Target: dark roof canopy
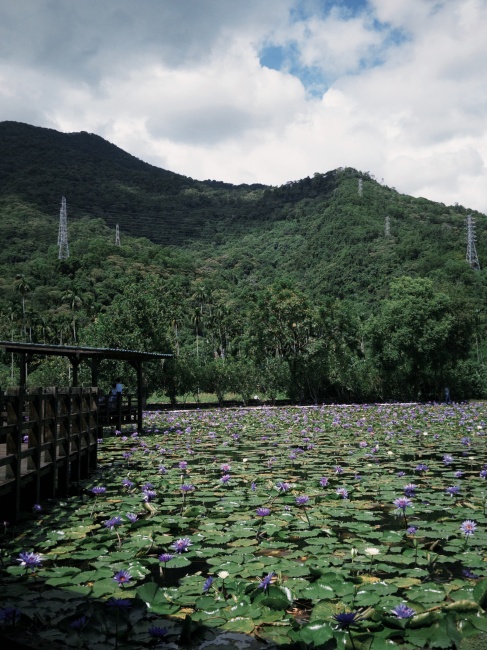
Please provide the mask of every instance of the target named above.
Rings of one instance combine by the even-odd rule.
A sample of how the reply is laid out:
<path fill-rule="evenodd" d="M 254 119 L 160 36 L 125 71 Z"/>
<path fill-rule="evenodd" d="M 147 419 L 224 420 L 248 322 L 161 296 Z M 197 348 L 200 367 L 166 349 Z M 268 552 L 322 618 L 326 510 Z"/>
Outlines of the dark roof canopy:
<path fill-rule="evenodd" d="M 5 341 L 0 341 L 0 349 L 4 352 L 37 355 L 44 355 L 49 356 L 53 355 L 70 357 L 81 360 L 86 359 L 112 359 L 130 361 L 147 361 L 155 359 L 171 358 L 174 355 L 167 353 L 147 352 L 113 348 L 99 348 L 32 343 Z"/>
<path fill-rule="evenodd" d="M 172 354 L 167 353 L 147 352 L 122 349 L 69 346 L 5 341 L 0 341 L 0 352 L 17 354 L 21 356 L 20 371 L 20 386 L 25 387 L 27 378 L 27 365 L 32 356 L 63 356 L 69 359 L 73 369 L 72 380 L 72 386 L 78 386 L 78 366 L 83 360 L 91 366 L 92 380 L 92 386 L 98 386 L 98 367 L 100 362 L 105 359 L 110 359 L 126 361 L 136 368 L 137 376 L 137 418 L 139 430 L 142 430 L 142 411 L 144 403 L 142 384 L 142 363 L 149 360 L 172 358 Z"/>

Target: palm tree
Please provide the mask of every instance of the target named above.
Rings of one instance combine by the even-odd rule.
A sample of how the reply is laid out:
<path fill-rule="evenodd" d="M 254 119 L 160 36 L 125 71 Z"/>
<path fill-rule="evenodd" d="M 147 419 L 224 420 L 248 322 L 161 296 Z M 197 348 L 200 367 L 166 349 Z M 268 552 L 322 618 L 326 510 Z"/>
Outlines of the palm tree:
<path fill-rule="evenodd" d="M 61 300 L 68 305 L 72 315 L 71 325 L 73 334 L 73 339 L 76 344 L 77 341 L 76 322 L 77 320 L 76 311 L 80 308 L 83 303 L 82 299 L 73 291 L 71 290 L 62 295 Z"/>
<path fill-rule="evenodd" d="M 22 274 L 17 274 L 15 278 L 14 286 L 19 292 L 21 296 L 22 306 L 22 335 L 26 336 L 25 311 L 25 300 L 26 296 L 30 291 L 31 289 L 24 275 Z"/>
<path fill-rule="evenodd" d="M 171 326 L 173 330 L 174 334 L 174 340 L 175 344 L 176 356 L 179 356 L 180 351 L 179 344 L 179 328 L 181 327 L 183 320 L 183 311 L 179 308 L 173 308 L 171 322 Z"/>
<path fill-rule="evenodd" d="M 196 307 L 192 318 L 192 322 L 195 328 L 196 342 L 196 355 L 199 359 L 199 337 L 200 327 L 202 323 L 202 311 L 201 307 Z"/>

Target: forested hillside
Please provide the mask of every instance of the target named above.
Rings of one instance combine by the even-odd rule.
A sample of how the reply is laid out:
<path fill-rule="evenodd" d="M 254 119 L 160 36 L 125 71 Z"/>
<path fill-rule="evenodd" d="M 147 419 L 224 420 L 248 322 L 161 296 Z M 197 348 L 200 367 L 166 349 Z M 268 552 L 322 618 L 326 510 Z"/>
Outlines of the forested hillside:
<path fill-rule="evenodd" d="M 486 272 L 472 269 L 466 261 L 466 215 L 475 216 L 479 264 L 487 259 L 487 217 L 462 206 L 449 206 L 401 194 L 374 179 L 370 173 L 348 168 L 328 171 L 278 187 L 232 185 L 216 181 L 196 181 L 146 164 L 93 134 L 66 134 L 13 122 L 0 122 L 0 338 L 55 343 L 77 343 L 175 352 L 175 362 L 163 370 L 155 364 L 149 374 L 149 389 L 165 389 L 172 398 L 205 390 L 222 397 L 231 390 L 246 399 L 257 393 L 270 400 L 283 393 L 296 400 L 356 400 L 438 398 L 447 383 L 456 398 L 486 394 Z M 68 382 L 64 361 L 42 361 L 31 369 L 30 385 Z M 61 196 L 67 199 L 70 258 L 58 260 L 57 238 Z M 0 386 L 17 382 L 17 370 L 6 357 L 0 371 Z M 120 225 L 121 245 L 115 246 L 115 223 Z M 114 368 L 107 366 L 105 382 Z"/>

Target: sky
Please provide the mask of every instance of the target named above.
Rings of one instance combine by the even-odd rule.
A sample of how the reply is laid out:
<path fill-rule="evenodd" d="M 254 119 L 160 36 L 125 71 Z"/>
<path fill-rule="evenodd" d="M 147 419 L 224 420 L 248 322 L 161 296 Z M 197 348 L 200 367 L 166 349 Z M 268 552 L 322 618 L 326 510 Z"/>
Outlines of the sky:
<path fill-rule="evenodd" d="M 0 0 L 0 121 L 12 120 L 67 132 L 86 131 L 97 134 L 146 162 L 195 179 L 278 185 L 342 167 L 355 167 L 400 192 L 487 212 L 487 0 Z"/>

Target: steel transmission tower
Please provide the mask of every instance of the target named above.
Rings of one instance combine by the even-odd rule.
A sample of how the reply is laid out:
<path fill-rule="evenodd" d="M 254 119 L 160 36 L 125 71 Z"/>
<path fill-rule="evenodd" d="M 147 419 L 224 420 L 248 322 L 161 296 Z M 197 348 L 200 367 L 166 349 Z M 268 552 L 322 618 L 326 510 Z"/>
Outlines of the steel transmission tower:
<path fill-rule="evenodd" d="M 386 237 L 390 237 L 390 218 L 391 217 L 387 216 L 385 218 L 385 235 Z"/>
<path fill-rule="evenodd" d="M 477 254 L 475 243 L 476 236 L 475 235 L 475 222 L 472 215 L 468 215 L 466 219 L 467 237 L 467 247 L 466 260 L 473 270 L 480 270 L 480 266 Z"/>
<path fill-rule="evenodd" d="M 69 258 L 69 250 L 67 228 L 67 216 L 66 201 L 65 197 L 62 197 L 61 207 L 60 212 L 59 229 L 58 234 L 58 242 L 59 250 L 58 259 L 65 259 Z"/>
<path fill-rule="evenodd" d="M 363 181 L 364 180 L 360 179 L 358 181 L 358 195 L 361 196 L 362 196 L 363 192 Z"/>
<path fill-rule="evenodd" d="M 116 246 L 120 246 L 121 245 L 120 240 L 120 233 L 119 224 L 116 224 L 115 240 L 115 244 Z"/>

